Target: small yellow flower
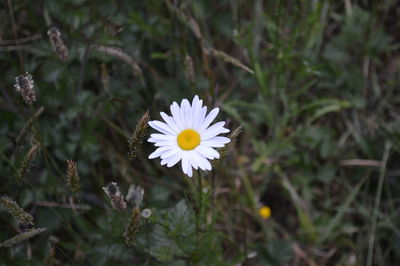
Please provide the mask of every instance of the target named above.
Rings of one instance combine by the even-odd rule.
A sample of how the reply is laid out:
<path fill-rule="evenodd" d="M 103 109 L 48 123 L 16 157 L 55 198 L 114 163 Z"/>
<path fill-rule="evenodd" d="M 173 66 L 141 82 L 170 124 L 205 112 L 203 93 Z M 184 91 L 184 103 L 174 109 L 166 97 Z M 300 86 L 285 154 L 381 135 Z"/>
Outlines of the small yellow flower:
<path fill-rule="evenodd" d="M 264 206 L 259 209 L 259 214 L 262 218 L 267 219 L 271 216 L 271 210 L 268 206 Z"/>

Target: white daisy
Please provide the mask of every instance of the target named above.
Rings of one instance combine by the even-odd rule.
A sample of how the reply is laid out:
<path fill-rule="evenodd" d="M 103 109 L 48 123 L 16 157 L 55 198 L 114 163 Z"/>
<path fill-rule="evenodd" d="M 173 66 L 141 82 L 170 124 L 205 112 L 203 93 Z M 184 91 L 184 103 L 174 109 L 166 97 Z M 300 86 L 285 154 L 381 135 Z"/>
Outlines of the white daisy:
<path fill-rule="evenodd" d="M 220 108 L 215 108 L 207 115 L 207 107 L 202 105 L 203 101 L 196 95 L 193 100 L 191 105 L 187 99 L 183 99 L 180 107 L 175 101 L 170 107 L 172 117 L 163 112 L 160 113 L 165 122 L 157 121 L 150 121 L 149 125 L 163 134 L 152 134 L 148 140 L 158 147 L 148 158 L 153 159 L 159 157 L 161 158 L 161 165 L 166 165 L 170 167 L 181 161 L 183 172 L 191 177 L 193 172 L 192 168 L 206 170 L 212 170 L 209 160 L 218 159 L 221 155 L 213 148 L 220 148 L 231 141 L 228 137 L 217 136 L 222 133 L 227 133 L 230 131 L 223 127 L 225 122 L 218 122 L 210 126 L 211 122 L 216 118 Z"/>

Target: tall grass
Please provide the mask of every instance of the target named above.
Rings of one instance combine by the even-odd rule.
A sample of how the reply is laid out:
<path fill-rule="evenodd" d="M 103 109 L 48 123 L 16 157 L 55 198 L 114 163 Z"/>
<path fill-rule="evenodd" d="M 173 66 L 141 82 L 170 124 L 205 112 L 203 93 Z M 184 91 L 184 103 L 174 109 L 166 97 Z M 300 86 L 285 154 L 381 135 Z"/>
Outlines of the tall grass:
<path fill-rule="evenodd" d="M 35 228 L 18 224 L 3 207 L 0 213 L 0 262 L 6 265 L 77 265 L 395 265 L 400 260 L 399 171 L 397 164 L 399 148 L 399 47 L 398 2 L 389 0 L 249 1 L 177 1 L 169 0 L 125 1 L 85 0 L 31 1 L 7 0 L 0 4 L 0 176 L 2 183 L 0 191 L 19 211 L 34 219 Z M 183 175 L 179 167 L 167 168 L 147 159 L 153 148 L 146 141 L 146 120 L 160 118 L 160 111 L 167 111 L 170 104 L 196 94 L 203 98 L 209 107 L 219 106 L 235 141 L 221 152 L 223 158 L 214 162 L 212 171 L 195 173 L 193 180 Z M 27 72 L 33 75 L 35 101 L 30 102 L 14 88 L 15 78 Z M 140 203 L 126 199 L 130 185 L 141 186 L 144 196 Z M 273 213 L 266 220 L 258 213 L 261 206 L 268 206 Z"/>

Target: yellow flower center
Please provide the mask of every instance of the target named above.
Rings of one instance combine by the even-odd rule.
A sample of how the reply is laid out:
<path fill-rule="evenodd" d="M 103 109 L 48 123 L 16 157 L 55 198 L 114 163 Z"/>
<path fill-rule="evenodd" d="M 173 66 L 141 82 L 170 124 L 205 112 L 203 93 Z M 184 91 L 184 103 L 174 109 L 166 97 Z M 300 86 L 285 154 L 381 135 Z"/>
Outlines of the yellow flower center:
<path fill-rule="evenodd" d="M 262 218 L 267 219 L 271 216 L 271 210 L 268 206 L 264 206 L 259 209 L 259 214 Z"/>
<path fill-rule="evenodd" d="M 200 143 L 200 137 L 199 133 L 194 130 L 190 129 L 185 129 L 187 130 L 183 130 L 177 137 L 177 141 L 180 148 L 184 150 L 192 150 L 197 147 Z"/>

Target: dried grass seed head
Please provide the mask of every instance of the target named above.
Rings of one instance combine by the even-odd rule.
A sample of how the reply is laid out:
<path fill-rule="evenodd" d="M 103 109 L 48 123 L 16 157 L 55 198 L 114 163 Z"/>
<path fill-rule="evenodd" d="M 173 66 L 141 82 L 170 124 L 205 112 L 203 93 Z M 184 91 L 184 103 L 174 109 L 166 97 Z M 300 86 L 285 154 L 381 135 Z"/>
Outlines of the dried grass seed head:
<path fill-rule="evenodd" d="M 32 216 L 18 205 L 16 202 L 5 196 L 1 196 L 0 199 L 0 206 L 2 206 L 6 211 L 12 215 L 14 219 L 18 221 L 21 224 L 25 226 L 34 226 L 34 221 Z"/>
<path fill-rule="evenodd" d="M 29 151 L 28 152 L 25 156 L 20 167 L 17 172 L 16 176 L 17 180 L 22 180 L 26 175 L 29 171 L 32 165 L 33 160 L 35 159 L 39 151 L 41 146 L 39 142 L 36 140 L 32 140 L 32 145 Z"/>
<path fill-rule="evenodd" d="M 25 73 L 27 74 L 18 76 L 15 79 L 16 83 L 14 85 L 16 91 L 20 93 L 23 99 L 26 103 L 30 105 L 34 102 L 36 101 L 37 97 L 36 98 L 36 93 L 34 89 L 34 81 L 32 77 L 32 75 L 27 72 Z"/>
<path fill-rule="evenodd" d="M 148 111 L 147 110 L 137 124 L 133 133 L 128 140 L 128 150 L 129 148 L 128 155 L 129 159 L 133 159 L 137 156 L 137 152 L 146 135 L 149 119 L 150 121 L 150 116 Z"/>
<path fill-rule="evenodd" d="M 48 36 L 49 36 L 50 42 L 54 51 L 57 55 L 58 57 L 61 61 L 65 61 L 67 60 L 69 55 L 69 51 L 67 47 L 66 47 L 62 38 L 61 39 L 61 34 L 59 30 L 55 27 L 51 27 L 47 32 Z"/>
<path fill-rule="evenodd" d="M 123 236 L 127 245 L 127 246 L 131 247 L 135 245 L 136 236 L 139 229 L 139 223 L 141 215 L 140 209 L 137 207 L 135 207 L 132 211 L 132 213 L 127 225 L 124 233 Z"/>
<path fill-rule="evenodd" d="M 47 229 L 43 228 L 34 228 L 27 231 L 17 235 L 7 240 L 0 244 L 0 247 L 9 247 L 27 240 L 45 231 Z"/>
<path fill-rule="evenodd" d="M 142 187 L 138 186 L 136 186 L 132 184 L 129 188 L 128 191 L 126 198 L 127 201 L 136 206 L 140 206 L 143 200 L 144 193 L 144 189 Z"/>
<path fill-rule="evenodd" d="M 75 161 L 71 160 L 67 160 L 67 182 L 68 186 L 71 190 L 71 191 L 75 193 L 79 191 L 80 185 L 80 179 L 77 167 L 77 163 Z"/>
<path fill-rule="evenodd" d="M 113 182 L 111 182 L 105 187 L 103 187 L 103 189 L 106 194 L 110 199 L 111 203 L 113 209 L 121 211 L 122 210 L 126 209 L 127 205 L 124 199 L 124 196 L 122 195 L 118 186 L 117 183 Z"/>

